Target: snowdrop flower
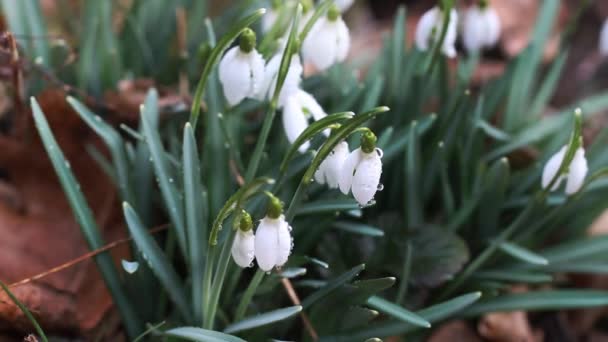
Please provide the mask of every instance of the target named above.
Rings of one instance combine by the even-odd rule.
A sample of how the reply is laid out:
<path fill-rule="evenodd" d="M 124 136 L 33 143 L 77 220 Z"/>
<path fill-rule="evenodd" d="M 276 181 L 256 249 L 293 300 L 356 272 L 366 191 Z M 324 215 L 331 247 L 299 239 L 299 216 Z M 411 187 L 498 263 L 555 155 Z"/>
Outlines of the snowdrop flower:
<path fill-rule="evenodd" d="M 279 16 L 280 11 L 281 7 L 281 0 L 272 0 L 271 4 L 270 9 L 261 19 L 261 24 L 262 30 L 265 34 L 270 30 L 275 23 Z"/>
<path fill-rule="evenodd" d="M 467 9 L 464 14 L 462 30 L 463 38 L 463 43 L 468 52 L 474 52 L 479 51 L 484 48 L 488 48 L 493 46 L 497 43 L 500 36 L 500 23 L 499 18 L 495 10 L 488 6 L 488 0 L 480 0 L 478 4 Z"/>
<path fill-rule="evenodd" d="M 271 197 L 269 206 L 266 217 L 262 219 L 257 229 L 255 237 L 255 257 L 260 268 L 266 272 L 270 271 L 275 267 L 280 267 L 286 263 L 291 252 L 292 246 L 291 227 L 285 219 L 282 204 L 278 198 L 274 197 L 274 195 L 270 195 Z"/>
<path fill-rule="evenodd" d="M 342 19 L 338 8 L 335 5 L 330 8 L 326 17 L 319 19 L 305 39 L 302 46 L 302 53 L 305 62 L 309 62 L 315 66 L 318 70 L 325 70 L 334 64 L 345 60 L 348 54 L 350 46 L 350 37 L 348 28 Z"/>
<path fill-rule="evenodd" d="M 567 173 L 559 177 L 550 190 L 555 192 L 565 178 L 566 180 L 566 187 L 565 192 L 568 196 L 574 194 L 580 190 L 584 182 L 588 169 L 588 165 L 585 156 L 585 151 L 583 147 L 579 147 L 576 151 L 573 159 L 567 170 Z M 568 148 L 568 146 L 564 146 L 562 149 L 550 158 L 543 169 L 542 180 L 542 187 L 546 189 L 550 184 L 551 180 L 556 176 L 563 161 Z"/>
<path fill-rule="evenodd" d="M 327 184 L 330 189 L 337 189 L 339 186 L 339 180 L 343 164 L 350 152 L 348 144 L 342 140 L 322 162 L 319 167 L 314 176 L 316 181 L 321 184 Z"/>
<path fill-rule="evenodd" d="M 295 53 L 291 59 L 289 68 L 279 96 L 279 108 L 283 107 L 287 98 L 296 93 L 299 89 L 303 68 L 299 56 Z M 272 57 L 266 66 L 262 85 L 256 97 L 260 100 L 267 99 L 271 100 L 274 94 L 281 62 L 282 54 L 277 54 Z"/>
<path fill-rule="evenodd" d="M 255 237 L 253 231 L 253 225 L 251 215 L 243 210 L 241 214 L 235 237 L 232 245 L 231 252 L 233 259 L 237 265 L 243 268 L 248 267 L 252 264 L 255 255 L 254 242 Z"/>
<path fill-rule="evenodd" d="M 296 93 L 287 98 L 284 104 L 282 116 L 283 125 L 287 138 L 290 143 L 293 143 L 308 126 L 309 115 L 316 121 L 321 119 L 326 116 L 325 112 L 312 95 L 300 89 L 297 89 Z M 306 142 L 299 147 L 299 151 L 303 153 L 309 148 L 310 143 Z M 324 134 L 329 135 L 328 130 Z"/>
<path fill-rule="evenodd" d="M 352 191 L 354 197 L 361 206 L 366 205 L 370 203 L 374 197 L 380 186 L 380 178 L 382 171 L 382 164 L 381 160 L 382 154 L 382 150 L 376 147 L 376 136 L 370 130 L 362 136 L 361 147 L 350 153 L 343 164 L 339 179 L 339 188 L 345 195 Z"/>
<path fill-rule="evenodd" d="M 219 64 L 219 79 L 222 85 L 225 97 L 230 105 L 233 106 L 239 103 L 247 97 L 252 98 L 258 93 L 263 82 L 264 76 L 264 61 L 262 56 L 255 50 L 256 38 L 255 34 L 251 29 L 246 28 L 241 35 L 240 41 L 240 45 L 232 48 L 225 54 Z"/>
<path fill-rule="evenodd" d="M 443 11 L 438 7 L 436 6 L 424 13 L 418 24 L 415 35 L 416 44 L 419 49 L 424 51 L 429 50 L 436 41 L 440 39 L 443 27 Z M 448 57 L 452 58 L 456 56 L 456 50 L 455 45 L 457 34 L 457 18 L 458 16 L 455 9 L 450 9 L 449 21 L 446 34 L 441 48 L 442 52 Z"/>
<path fill-rule="evenodd" d="M 335 5 L 337 6 L 342 13 L 346 12 L 354 3 L 355 0 L 334 0 Z"/>
<path fill-rule="evenodd" d="M 608 56 L 608 17 L 604 22 L 600 34 L 599 50 L 601 55 L 604 56 Z"/>

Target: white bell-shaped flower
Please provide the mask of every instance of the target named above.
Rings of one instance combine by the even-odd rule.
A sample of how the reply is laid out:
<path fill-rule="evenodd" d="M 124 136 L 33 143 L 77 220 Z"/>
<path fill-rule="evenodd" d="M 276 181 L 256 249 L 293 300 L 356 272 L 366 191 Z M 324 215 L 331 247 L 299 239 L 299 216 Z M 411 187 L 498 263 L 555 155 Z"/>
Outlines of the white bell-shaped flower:
<path fill-rule="evenodd" d="M 356 0 L 334 0 L 335 5 L 337 6 L 342 13 L 346 12 L 347 10 L 351 8 L 355 1 Z"/>
<path fill-rule="evenodd" d="M 262 219 L 257 229 L 255 237 L 255 257 L 260 268 L 264 271 L 270 271 L 275 267 L 281 267 L 286 263 L 291 252 L 292 247 L 291 226 L 286 222 L 285 217 L 282 213 L 282 203 L 272 195 L 268 212 L 266 217 Z"/>
<path fill-rule="evenodd" d="M 272 0 L 270 8 L 261 19 L 261 24 L 262 30 L 265 34 L 272 28 L 279 16 L 282 3 L 282 0 Z"/>
<path fill-rule="evenodd" d="M 289 68 L 279 96 L 279 109 L 285 104 L 286 99 L 298 91 L 301 80 L 303 69 L 299 56 L 295 53 L 291 59 Z M 262 100 L 266 98 L 270 100 L 273 96 L 275 91 L 278 75 L 282 57 L 282 54 L 277 54 L 269 60 L 266 66 L 262 84 L 256 98 Z"/>
<path fill-rule="evenodd" d="M 253 224 L 251 216 L 245 211 L 243 211 L 239 217 L 239 226 L 236 233 L 231 250 L 231 252 L 233 259 L 237 265 L 244 268 L 251 266 L 255 255 L 255 249 L 254 244 L 255 237 L 253 231 Z"/>
<path fill-rule="evenodd" d="M 305 39 L 302 46 L 302 54 L 305 62 L 312 63 L 318 70 L 325 70 L 334 64 L 345 61 L 350 48 L 350 36 L 348 28 L 342 19 L 338 8 L 333 6 L 329 11 L 326 17 L 320 18 L 315 24 L 310 32 Z"/>
<path fill-rule="evenodd" d="M 415 38 L 418 49 L 425 51 L 431 49 L 436 41 L 440 39 L 443 26 L 443 11 L 438 7 L 436 6 L 424 13 L 419 22 L 416 29 Z M 455 9 L 450 9 L 449 21 L 445 37 L 441 49 L 446 56 L 452 58 L 456 56 L 456 50 L 455 46 L 457 35 L 457 24 L 458 16 Z"/>
<path fill-rule="evenodd" d="M 246 98 L 254 98 L 261 88 L 264 80 L 265 69 L 263 56 L 255 50 L 255 33 L 249 29 L 245 29 L 241 37 L 240 46 L 233 47 L 225 54 L 219 64 L 219 79 L 222 85 L 225 97 L 230 105 L 233 106 L 239 103 Z"/>
<path fill-rule="evenodd" d="M 349 148 L 347 143 L 343 141 L 339 143 L 327 157 L 323 160 L 314 176 L 316 181 L 321 184 L 327 184 L 329 188 L 335 189 L 339 187 L 339 181 L 342 168 L 346 159 L 349 155 Z"/>
<path fill-rule="evenodd" d="M 293 143 L 308 126 L 310 115 L 316 121 L 321 119 L 326 116 L 325 112 L 312 95 L 300 89 L 298 89 L 295 93 L 287 98 L 284 103 L 282 117 L 283 125 L 287 138 L 290 143 Z M 299 151 L 302 153 L 306 151 L 310 146 L 310 142 L 306 142 L 299 147 Z M 327 130 L 326 135 L 329 133 Z"/>
<path fill-rule="evenodd" d="M 376 137 L 372 132 L 367 132 L 362 138 L 362 146 L 349 154 L 343 164 L 339 179 L 339 188 L 345 195 L 352 191 L 354 197 L 360 205 L 368 205 L 373 199 L 380 186 L 380 179 L 382 171 L 382 150 L 375 147 Z"/>
<path fill-rule="evenodd" d="M 493 47 L 497 43 L 500 36 L 500 21 L 498 15 L 494 9 L 488 6 L 485 0 L 479 4 L 466 9 L 463 18 L 462 27 L 463 43 L 468 52 L 475 52 L 487 48 Z"/>
<path fill-rule="evenodd" d="M 236 234 L 234 240 L 231 251 L 234 260 L 237 265 L 243 268 L 250 266 L 254 259 L 255 252 L 254 245 L 255 236 L 254 235 L 253 230 L 243 231 L 239 229 Z"/>
<path fill-rule="evenodd" d="M 608 56 L 608 17 L 604 22 L 600 33 L 599 48 L 600 54 L 603 56 Z"/>
<path fill-rule="evenodd" d="M 566 178 L 566 187 L 565 192 L 568 196 L 576 193 L 581 189 L 588 171 L 588 164 L 585 155 L 585 151 L 583 147 L 579 147 L 576 151 L 572 161 L 568 168 L 567 173 L 559 177 L 550 190 L 555 191 Z M 556 176 L 567 152 L 567 146 L 564 146 L 560 151 L 553 155 L 547 162 L 543 170 L 542 179 L 542 187 L 547 188 L 550 184 L 551 180 Z"/>

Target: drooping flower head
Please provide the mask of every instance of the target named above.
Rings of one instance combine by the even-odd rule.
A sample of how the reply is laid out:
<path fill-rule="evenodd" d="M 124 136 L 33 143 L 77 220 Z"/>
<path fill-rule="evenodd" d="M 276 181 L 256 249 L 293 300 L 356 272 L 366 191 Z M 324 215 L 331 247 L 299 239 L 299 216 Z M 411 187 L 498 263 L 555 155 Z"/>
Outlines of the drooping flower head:
<path fill-rule="evenodd" d="M 566 183 L 565 193 L 568 195 L 572 195 L 578 192 L 582 187 L 588 171 L 588 164 L 585 155 L 585 151 L 582 146 L 577 149 L 573 158 L 565 174 L 559 176 L 552 186 L 550 190 L 555 192 L 565 179 Z M 543 170 L 542 179 L 542 187 L 546 189 L 557 175 L 567 152 L 568 146 L 564 146 L 548 160 Z"/>
<path fill-rule="evenodd" d="M 232 245 L 231 252 L 233 259 L 237 265 L 244 268 L 250 266 L 254 260 L 255 252 L 254 243 L 255 237 L 253 231 L 253 223 L 250 214 L 243 210 L 238 221 L 237 231 Z"/>
<path fill-rule="evenodd" d="M 321 184 L 327 184 L 328 187 L 332 189 L 337 189 L 339 186 L 339 182 L 340 176 L 344 162 L 349 155 L 350 151 L 347 143 L 342 140 L 322 162 L 314 175 L 316 181 Z"/>
<path fill-rule="evenodd" d="M 431 49 L 436 42 L 440 39 L 443 28 L 444 20 L 443 10 L 438 5 L 423 14 L 416 28 L 415 38 L 418 49 L 425 51 Z M 440 50 L 448 57 L 452 58 L 456 56 L 456 50 L 455 46 L 457 35 L 457 24 L 458 16 L 455 9 L 451 9 L 448 17 L 449 21 L 446 33 Z"/>
<path fill-rule="evenodd" d="M 279 109 L 284 105 L 287 98 L 298 91 L 302 76 L 303 68 L 298 54 L 294 53 L 291 58 L 289 68 L 284 82 L 279 95 Z M 257 98 L 261 100 L 266 99 L 272 99 L 275 91 L 282 57 L 282 53 L 280 53 L 273 56 L 267 64 L 265 70 L 262 86 L 257 94 Z M 283 51 L 287 46 L 280 50 Z"/>
<path fill-rule="evenodd" d="M 310 117 L 311 117 L 316 121 L 324 118 L 326 114 L 322 107 L 318 103 L 313 96 L 303 90 L 299 89 L 297 91 L 286 99 L 284 103 L 282 115 L 283 126 L 288 140 L 292 144 L 308 126 Z M 306 142 L 299 147 L 299 151 L 303 153 L 309 148 L 310 144 Z"/>
<path fill-rule="evenodd" d="M 280 200 L 273 195 L 270 195 L 270 201 L 266 216 L 261 221 L 257 229 L 255 237 L 255 257 L 260 268 L 264 271 L 270 271 L 274 268 L 283 266 L 287 261 L 292 249 L 291 227 L 283 214 L 283 206 Z"/>
<path fill-rule="evenodd" d="M 360 205 L 367 205 L 372 201 L 379 187 L 382 170 L 382 150 L 376 147 L 377 138 L 373 132 L 369 131 L 362 136 L 361 147 L 350 153 L 343 164 L 339 180 L 339 185 L 340 189 L 345 195 L 351 191 L 354 197 Z"/>
<path fill-rule="evenodd" d="M 256 44 L 256 35 L 251 29 L 247 28 L 242 32 L 240 39 L 240 44 L 230 49 L 223 57 L 219 64 L 219 79 L 222 85 L 225 97 L 230 105 L 233 106 L 239 103 L 246 98 L 254 98 L 256 94 L 260 91 L 264 78 L 264 62 L 263 57 L 259 54 L 255 48 Z"/>
<path fill-rule="evenodd" d="M 350 36 L 348 28 L 342 19 L 339 8 L 334 5 L 329 10 L 326 16 L 318 20 L 314 25 L 312 29 L 305 39 L 302 46 L 302 52 L 304 61 L 313 64 L 318 70 L 325 70 L 334 64 L 345 61 L 350 48 Z"/>
<path fill-rule="evenodd" d="M 494 9 L 490 7 L 487 0 L 480 0 L 477 5 L 471 7 L 466 10 L 463 19 L 462 31 L 464 47 L 470 52 L 475 52 L 487 48 L 493 47 L 497 43 L 500 36 L 500 21 L 498 15 Z"/>

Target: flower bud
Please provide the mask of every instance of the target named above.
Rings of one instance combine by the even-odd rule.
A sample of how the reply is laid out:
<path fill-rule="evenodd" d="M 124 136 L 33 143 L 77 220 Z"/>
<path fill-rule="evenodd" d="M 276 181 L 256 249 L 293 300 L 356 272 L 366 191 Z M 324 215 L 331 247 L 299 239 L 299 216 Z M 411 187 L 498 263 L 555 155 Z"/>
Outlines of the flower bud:
<path fill-rule="evenodd" d="M 249 213 L 244 210 L 243 209 L 239 216 L 238 223 L 238 227 L 231 250 L 232 257 L 236 264 L 242 267 L 249 267 L 253 261 L 255 254 L 255 237 L 252 230 L 253 226 L 252 219 Z"/>
<path fill-rule="evenodd" d="M 481 1 L 479 6 L 472 6 L 465 11 L 462 28 L 463 43 L 465 48 L 470 52 L 480 51 L 481 49 L 493 47 L 497 43 L 500 36 L 500 21 L 498 15 L 494 9 L 488 6 L 486 1 L 484 6 Z"/>
<path fill-rule="evenodd" d="M 348 55 L 350 47 L 350 36 L 348 28 L 340 15 L 339 9 L 335 5 L 330 8 L 326 17 L 320 19 L 316 22 L 308 35 L 305 39 L 302 46 L 302 54 L 305 62 L 312 63 L 318 70 L 325 70 L 335 64 L 344 61 Z"/>
<path fill-rule="evenodd" d="M 542 179 L 542 187 L 546 189 L 555 177 L 559 177 L 554 183 L 550 190 L 551 191 L 556 191 L 565 178 L 566 182 L 565 194 L 572 195 L 578 192 L 582 187 L 588 171 L 588 165 L 585 156 L 585 151 L 583 147 L 579 147 L 576 151 L 572 161 L 568 167 L 566 173 L 558 176 L 557 174 L 564 159 L 568 148 L 568 146 L 564 146 L 562 149 L 550 158 L 547 162 L 543 170 Z"/>
<path fill-rule="evenodd" d="M 443 10 L 439 7 L 436 6 L 422 15 L 416 29 L 415 38 L 418 49 L 425 51 L 431 49 L 436 42 L 440 39 L 443 28 Z M 449 20 L 446 34 L 441 48 L 442 52 L 448 57 L 452 58 L 456 56 L 456 50 L 455 46 L 457 35 L 457 24 L 458 16 L 455 9 L 450 9 Z"/>

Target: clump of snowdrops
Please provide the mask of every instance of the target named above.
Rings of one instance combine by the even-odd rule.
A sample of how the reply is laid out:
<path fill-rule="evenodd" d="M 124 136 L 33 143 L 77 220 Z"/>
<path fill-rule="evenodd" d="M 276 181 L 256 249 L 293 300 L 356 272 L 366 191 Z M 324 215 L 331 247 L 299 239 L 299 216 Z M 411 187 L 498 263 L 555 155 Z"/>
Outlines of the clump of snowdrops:
<path fill-rule="evenodd" d="M 243 2 L 211 22 L 191 14 L 187 27 L 196 28 L 178 56 L 172 55 L 166 39 L 176 33 L 175 28 L 158 31 L 158 19 L 184 8 L 198 14 L 204 1 L 180 5 L 159 1 L 138 1 L 126 15 L 133 30 L 117 34 L 106 28 L 82 37 L 83 53 L 95 48 L 94 34 L 101 35 L 112 49 L 101 49 L 64 81 L 77 80 L 94 94 L 128 74 L 154 77 L 161 83 L 174 84 L 184 72 L 195 85 L 191 108 L 161 108 L 154 88 L 141 106 L 139 130 L 119 131 L 73 97 L 67 99 L 81 117 L 107 144 L 110 160 L 102 161 L 120 191 L 126 223 L 134 242 L 133 260 L 123 260 L 123 269 L 117 268 L 106 253 L 95 258 L 118 308 L 129 338 L 170 336 L 194 341 L 283 339 L 337 341 L 359 341 L 390 336 L 427 333 L 445 319 L 475 317 L 487 312 L 510 310 L 541 310 L 606 305 L 608 293 L 575 288 L 554 278 L 565 272 L 605 273 L 607 238 L 585 238 L 585 229 L 606 206 L 606 129 L 592 141 L 582 141 L 583 120 L 608 107 L 608 92 L 592 96 L 558 112 L 543 116 L 567 57 L 569 35 L 563 37 L 559 56 L 543 70 L 542 51 L 556 17 L 559 0 L 544 0 L 530 44 L 511 64 L 504 75 L 472 90 L 471 77 L 485 50 L 494 46 L 501 28 L 491 3 L 483 0 L 467 8 L 456 8 L 453 1 L 443 0 L 421 17 L 411 49 L 405 42 L 405 10 L 401 7 L 380 54 L 361 72 L 357 58 L 366 52 L 350 50 L 350 32 L 342 17 L 353 1 L 308 1 Z M 89 245 L 93 250 L 104 244 L 82 194 L 53 137 L 35 98 L 31 100 L 36 124 Z M 85 18 L 102 15 L 96 22 L 108 22 L 112 14 L 107 1 L 86 4 Z M 162 209 L 170 227 L 167 233 L 152 235 L 148 229 L 159 223 L 155 210 Z M 511 294 L 510 284 L 527 285 L 530 292 Z M 456 51 L 456 40 L 460 39 L 467 52 Z M 45 53 L 44 47 L 33 46 L 29 53 Z M 451 58 L 459 59 L 455 69 L 447 64 Z M 305 64 L 316 71 L 304 75 Z"/>

